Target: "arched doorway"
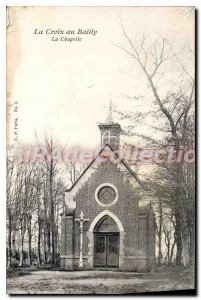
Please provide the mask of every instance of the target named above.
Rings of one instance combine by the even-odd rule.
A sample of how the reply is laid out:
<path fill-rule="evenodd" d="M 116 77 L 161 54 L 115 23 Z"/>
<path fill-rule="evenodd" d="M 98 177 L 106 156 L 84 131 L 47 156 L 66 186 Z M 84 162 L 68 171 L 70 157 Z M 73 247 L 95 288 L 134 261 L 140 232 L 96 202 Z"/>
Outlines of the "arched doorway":
<path fill-rule="evenodd" d="M 106 215 L 99 220 L 94 228 L 93 232 L 94 236 L 94 266 L 97 267 L 119 267 L 119 229 L 116 223 L 110 216 Z"/>

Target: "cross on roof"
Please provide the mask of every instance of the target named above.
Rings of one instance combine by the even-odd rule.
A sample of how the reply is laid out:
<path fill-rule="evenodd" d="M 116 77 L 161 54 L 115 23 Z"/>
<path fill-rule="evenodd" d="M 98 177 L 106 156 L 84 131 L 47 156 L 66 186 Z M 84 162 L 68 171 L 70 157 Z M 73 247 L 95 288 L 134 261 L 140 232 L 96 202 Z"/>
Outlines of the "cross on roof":
<path fill-rule="evenodd" d="M 110 104 L 108 112 L 108 114 L 107 118 L 105 122 L 106 124 L 110 124 L 114 123 L 112 111 L 112 101 L 110 97 Z"/>

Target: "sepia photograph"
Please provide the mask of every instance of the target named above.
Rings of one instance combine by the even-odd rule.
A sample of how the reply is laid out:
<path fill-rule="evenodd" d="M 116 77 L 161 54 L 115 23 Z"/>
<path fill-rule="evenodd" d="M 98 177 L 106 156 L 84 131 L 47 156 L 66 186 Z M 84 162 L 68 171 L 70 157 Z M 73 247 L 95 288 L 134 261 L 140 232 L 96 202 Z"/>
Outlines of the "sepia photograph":
<path fill-rule="evenodd" d="M 92 295 L 156 295 L 161 293 L 181 295 L 196 294 L 196 246 L 195 139 L 195 25 L 196 7 L 186 6 L 6 6 L 6 108 L 7 112 L 6 125 L 6 248 L 7 294 Z"/>

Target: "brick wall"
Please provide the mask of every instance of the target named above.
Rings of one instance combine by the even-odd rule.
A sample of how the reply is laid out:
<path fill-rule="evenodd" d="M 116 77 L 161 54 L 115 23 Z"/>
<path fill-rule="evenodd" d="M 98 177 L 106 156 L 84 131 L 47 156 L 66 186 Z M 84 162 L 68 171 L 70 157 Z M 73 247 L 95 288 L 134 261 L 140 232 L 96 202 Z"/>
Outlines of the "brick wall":
<path fill-rule="evenodd" d="M 88 245 L 87 232 L 91 223 L 96 216 L 103 211 L 107 209 L 109 210 L 117 216 L 122 224 L 126 233 L 124 240 L 124 255 L 136 255 L 136 253 L 138 242 L 138 209 L 139 197 L 138 188 L 134 189 L 130 182 L 124 176 L 122 172 L 118 169 L 117 165 L 110 163 L 106 163 L 100 165 L 97 172 L 93 173 L 87 182 L 81 188 L 76 195 L 74 199 L 76 202 L 75 218 L 78 218 L 81 210 L 82 210 L 86 218 L 90 220 L 89 222 L 85 223 L 84 232 L 84 255 L 87 255 L 88 251 Z M 116 186 L 118 190 L 118 201 L 111 206 L 107 207 L 103 207 L 98 204 L 95 199 L 95 192 L 98 186 L 104 183 L 110 183 Z M 75 221 L 74 225 L 75 231 L 75 254 L 79 254 L 79 224 Z"/>
<path fill-rule="evenodd" d="M 148 267 L 151 269 L 154 263 L 155 243 L 154 218 L 153 213 L 146 214 L 150 210 L 150 206 L 146 208 L 143 214 L 139 207 L 139 202 L 143 196 L 143 190 L 137 181 L 134 186 L 130 183 L 128 170 L 121 167 L 121 172 L 118 165 L 113 163 L 103 163 L 97 167 L 93 165 L 91 168 L 95 168 L 95 172 L 91 172 L 91 176 L 86 180 L 82 182 L 81 178 L 78 183 L 79 187 L 72 200 L 76 202 L 76 208 L 74 212 L 74 217 L 70 223 L 66 218 L 65 254 L 69 256 L 72 251 L 74 257 L 73 262 L 75 269 L 78 268 L 80 243 L 80 238 L 79 223 L 74 219 L 78 218 L 82 210 L 84 214 L 84 217 L 90 220 L 84 224 L 83 247 L 84 268 L 90 267 L 87 257 L 88 257 L 88 245 L 89 241 L 88 236 L 88 231 L 91 224 L 97 215 L 106 210 L 111 211 L 120 221 L 123 226 L 125 234 L 123 240 L 123 262 L 122 269 L 135 271 L 144 270 Z M 98 204 L 95 198 L 95 192 L 99 185 L 109 183 L 115 186 L 118 191 L 118 200 L 111 206 L 102 206 Z M 63 222 L 61 227 L 64 228 Z M 146 260 L 148 256 L 150 260 Z M 62 239 L 64 236 L 62 232 Z"/>

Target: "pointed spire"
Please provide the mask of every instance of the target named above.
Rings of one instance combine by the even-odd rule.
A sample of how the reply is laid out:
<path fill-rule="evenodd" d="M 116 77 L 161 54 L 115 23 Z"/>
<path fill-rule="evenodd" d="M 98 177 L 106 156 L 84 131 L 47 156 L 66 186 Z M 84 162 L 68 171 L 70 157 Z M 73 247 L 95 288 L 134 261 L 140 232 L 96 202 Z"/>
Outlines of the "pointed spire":
<path fill-rule="evenodd" d="M 110 104 L 108 112 L 108 114 L 107 118 L 105 122 L 106 124 L 110 124 L 114 123 L 112 111 L 112 101 L 110 96 Z"/>

